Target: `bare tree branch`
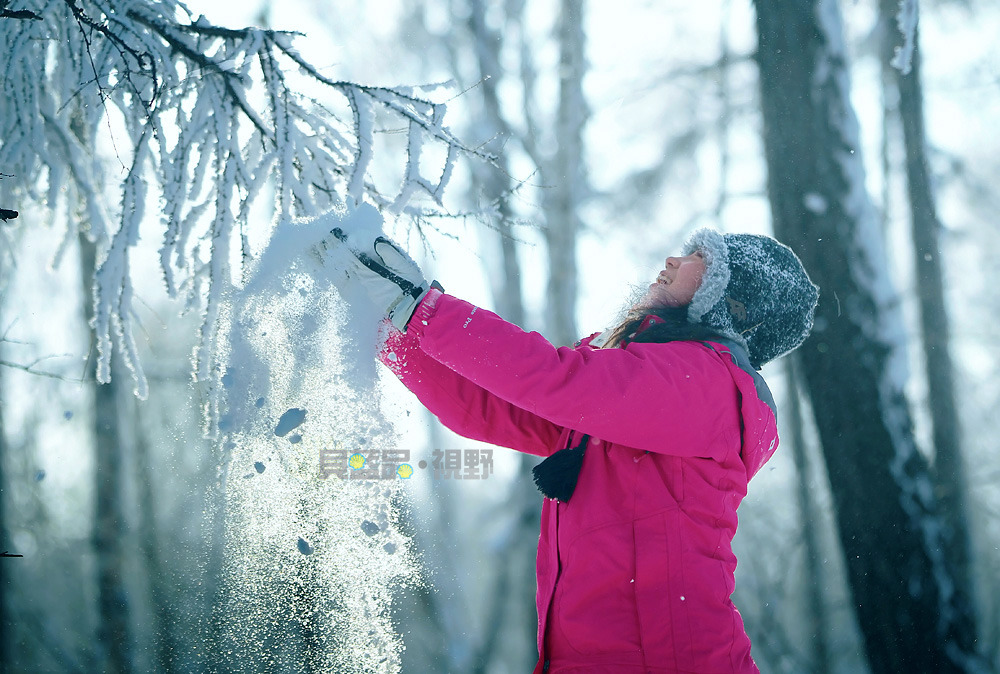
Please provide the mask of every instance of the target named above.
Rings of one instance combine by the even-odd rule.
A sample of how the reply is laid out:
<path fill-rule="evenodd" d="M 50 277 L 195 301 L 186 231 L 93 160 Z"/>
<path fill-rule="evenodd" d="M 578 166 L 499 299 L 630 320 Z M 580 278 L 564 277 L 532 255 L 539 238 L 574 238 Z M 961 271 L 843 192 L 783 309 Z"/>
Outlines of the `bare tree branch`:
<path fill-rule="evenodd" d="M 58 374 L 36 369 L 31 365 L 27 365 L 0 359 L 0 367 L 6 367 L 23 371 L 29 374 L 39 376 L 55 379 L 63 381 L 78 382 L 78 379 Z"/>
<path fill-rule="evenodd" d="M 42 17 L 35 13 L 29 10 L 9 10 L 5 8 L 0 10 L 0 18 L 22 19 L 37 20 L 42 20 Z"/>

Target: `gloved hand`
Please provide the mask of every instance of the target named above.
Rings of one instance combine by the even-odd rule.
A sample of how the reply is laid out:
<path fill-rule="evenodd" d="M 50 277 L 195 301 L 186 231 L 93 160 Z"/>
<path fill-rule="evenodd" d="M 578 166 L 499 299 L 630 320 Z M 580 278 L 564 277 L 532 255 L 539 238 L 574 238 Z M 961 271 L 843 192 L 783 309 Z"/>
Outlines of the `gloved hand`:
<path fill-rule="evenodd" d="M 375 305 L 381 307 L 398 329 L 404 330 L 420 301 L 428 291 L 430 287 L 418 265 L 395 243 L 382 234 L 372 239 L 356 240 L 336 226 L 316 248 L 316 254 L 325 259 L 336 257 L 343 260 L 339 283 L 358 282 Z"/>

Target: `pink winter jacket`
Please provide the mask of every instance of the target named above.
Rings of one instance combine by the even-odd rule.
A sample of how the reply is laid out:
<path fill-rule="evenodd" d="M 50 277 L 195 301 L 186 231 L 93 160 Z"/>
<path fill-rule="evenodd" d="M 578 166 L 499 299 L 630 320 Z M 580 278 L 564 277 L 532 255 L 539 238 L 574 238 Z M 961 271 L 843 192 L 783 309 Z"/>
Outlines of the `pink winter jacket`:
<path fill-rule="evenodd" d="M 392 332 L 380 359 L 448 427 L 465 437 L 541 456 L 578 443 L 585 433 L 591 435 L 575 492 L 567 503 L 544 498 L 537 558 L 538 673 L 627 672 L 714 674 L 757 672 L 740 614 L 731 601 L 736 563 L 731 544 L 737 525 L 737 508 L 746 493 L 747 482 L 773 453 L 778 441 L 773 411 L 757 397 L 753 377 L 736 366 L 725 347 L 694 342 L 630 343 L 625 348 L 555 347 L 537 333 L 526 333 L 492 313 L 432 289 L 415 313 L 405 333 Z"/>

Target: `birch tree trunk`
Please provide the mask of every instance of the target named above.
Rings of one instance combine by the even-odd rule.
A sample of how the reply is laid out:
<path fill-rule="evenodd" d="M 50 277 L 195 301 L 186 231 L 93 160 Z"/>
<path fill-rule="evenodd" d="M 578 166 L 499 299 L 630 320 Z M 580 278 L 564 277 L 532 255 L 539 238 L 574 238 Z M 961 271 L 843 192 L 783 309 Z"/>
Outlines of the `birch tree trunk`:
<path fill-rule="evenodd" d="M 480 84 L 482 118 L 478 125 L 486 127 L 484 135 L 494 139 L 485 148 L 497 154 L 497 166 L 482 164 L 475 166 L 474 179 L 487 203 L 496 203 L 496 223 L 501 262 L 500 273 L 490 273 L 493 294 L 498 313 L 507 320 L 523 327 L 525 318 L 521 281 L 521 271 L 511 224 L 513 214 L 508 200 L 512 190 L 509 162 L 503 148 L 513 134 L 501 108 L 499 89 L 503 75 L 500 64 L 500 51 L 503 44 L 503 33 L 489 28 L 486 16 L 487 10 L 485 0 L 470 0 L 468 26 L 477 61 Z"/>
<path fill-rule="evenodd" d="M 801 520 L 800 526 L 804 549 L 806 576 L 806 620 L 810 637 L 805 648 L 810 657 L 810 671 L 814 674 L 828 674 L 831 670 L 831 651 L 829 642 L 830 624 L 825 606 L 823 587 L 825 575 L 822 550 L 818 526 L 820 522 L 814 496 L 809 488 L 810 468 L 808 460 L 802 406 L 799 399 L 800 367 L 797 362 L 797 355 L 792 355 L 786 361 L 786 380 L 788 387 L 788 401 L 787 422 L 791 432 L 790 445 L 797 475 L 796 501 Z"/>
<path fill-rule="evenodd" d="M 143 414 L 142 409 L 133 409 L 139 423 L 135 431 L 135 449 L 138 496 L 138 541 L 149 588 L 151 608 L 151 617 L 155 656 L 154 661 L 160 674 L 172 674 L 177 671 L 177 661 L 181 653 L 176 635 L 179 623 L 176 599 L 171 597 L 170 586 L 171 573 L 163 559 L 162 533 L 157 516 L 157 495 L 154 485 L 155 479 L 149 438 L 142 422 Z"/>
<path fill-rule="evenodd" d="M 14 633 L 9 606 L 12 598 L 11 571 L 8 564 L 17 558 L 0 558 L 0 673 L 6 674 L 10 667 L 12 652 L 10 640 Z M 8 447 L 4 422 L 4 405 L 0 402 L 0 552 L 15 554 L 8 534 L 7 509 L 6 509 L 8 494 L 6 483 Z M 0 372 L 0 400 L 3 402 L 4 378 Z M 3 315 L 3 297 L 0 293 L 0 316 Z"/>
<path fill-rule="evenodd" d="M 512 498 L 501 507 L 514 510 L 512 535 L 497 553 L 499 558 L 493 587 L 485 607 L 487 629 L 474 660 L 474 673 L 485 672 L 500 662 L 528 671 L 534 666 L 537 656 L 535 644 L 536 624 L 534 566 L 540 523 L 540 499 L 531 479 L 531 468 L 538 462 L 535 457 L 521 453 L 518 457 L 518 476 L 512 490 Z M 497 204 L 497 237 L 500 250 L 500 271 L 490 274 L 495 305 L 500 316 L 522 327 L 526 327 L 520 265 L 511 222 L 513 214 L 508 201 L 513 188 L 508 163 L 502 147 L 513 134 L 501 108 L 499 88 L 503 74 L 500 67 L 500 51 L 504 41 L 501 32 L 490 29 L 486 17 L 487 10 L 485 0 L 469 0 L 469 27 L 478 64 L 483 118 L 497 144 L 498 167 L 478 166 L 477 178 L 486 199 Z M 518 11 L 518 16 L 507 19 L 519 22 L 521 7 L 507 7 L 507 11 Z"/>
<path fill-rule="evenodd" d="M 957 601 L 966 613 L 974 610 L 971 599 L 974 595 L 971 567 L 971 538 L 968 530 L 966 497 L 968 490 L 962 452 L 962 431 L 957 409 L 953 367 L 950 351 L 950 323 L 947 311 L 939 236 L 942 229 L 937 210 L 927 154 L 919 36 L 915 33 L 910 72 L 904 74 L 900 69 L 888 65 L 883 84 L 888 99 L 894 96 L 898 102 L 896 113 L 902 130 L 915 271 L 924 361 L 929 391 L 928 403 L 932 424 L 936 492 L 944 525 L 944 552 L 954 573 Z M 891 55 L 902 39 L 895 22 L 899 7 L 899 0 L 880 0 L 880 7 L 884 55 Z"/>
<path fill-rule="evenodd" d="M 869 663 L 873 672 L 972 672 L 981 664 L 974 654 L 975 619 L 954 601 L 954 571 L 941 551 L 940 525 L 929 467 L 916 447 L 903 386 L 905 379 L 905 337 L 873 208 L 865 190 L 856 119 L 849 98 L 849 78 L 839 10 L 835 0 L 811 0 L 797 3 L 757 0 L 758 54 L 769 194 L 776 235 L 798 252 L 821 292 L 814 334 L 803 348 L 801 364 L 826 459 L 849 580 Z"/>
<path fill-rule="evenodd" d="M 119 407 L 120 377 L 106 384 L 92 382 L 95 459 L 95 512 L 93 541 L 97 572 L 98 596 L 98 648 L 104 659 L 104 671 L 114 673 L 133 671 L 132 634 L 130 623 L 130 600 L 125 582 L 124 545 L 125 528 L 123 483 L 124 479 L 121 451 L 123 437 Z M 80 241 L 82 283 L 86 318 L 89 326 L 93 317 L 92 303 L 88 299 L 92 297 L 92 284 L 96 267 L 96 246 L 81 234 Z"/>
<path fill-rule="evenodd" d="M 579 338 L 575 318 L 577 290 L 576 240 L 581 224 L 579 209 L 586 191 L 583 130 L 589 116 L 581 82 L 586 71 L 585 50 L 586 41 L 583 26 L 584 0 L 560 0 L 560 20 L 557 37 L 560 51 L 559 70 L 559 96 L 554 141 L 556 149 L 550 161 L 544 164 L 543 175 L 547 189 L 544 205 L 549 265 L 549 278 L 547 290 L 546 316 L 549 323 L 547 334 L 550 340 L 557 345 L 571 344 Z"/>

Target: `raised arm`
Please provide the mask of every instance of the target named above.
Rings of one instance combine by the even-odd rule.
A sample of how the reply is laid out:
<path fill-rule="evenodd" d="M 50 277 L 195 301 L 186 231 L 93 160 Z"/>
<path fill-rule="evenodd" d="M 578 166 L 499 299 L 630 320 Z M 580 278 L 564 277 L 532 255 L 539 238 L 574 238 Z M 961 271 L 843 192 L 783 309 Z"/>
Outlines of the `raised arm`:
<path fill-rule="evenodd" d="M 425 355 L 506 402 L 561 427 L 569 427 L 615 443 L 655 452 L 705 457 L 706 447 L 722 448 L 733 444 L 713 442 L 718 433 L 733 433 L 738 429 L 739 393 L 728 370 L 718 354 L 698 343 L 632 344 L 628 348 L 602 349 L 555 347 L 537 333 L 527 333 L 490 312 L 434 290 L 421 302 L 407 328 Z"/>
<path fill-rule="evenodd" d="M 421 402 L 429 410 L 448 428 L 465 437 L 541 456 L 545 456 L 560 448 L 557 443 L 562 429 L 555 424 L 501 399 L 422 352 L 416 332 L 410 331 L 405 334 L 389 326 L 390 333 L 379 358 Z"/>
<path fill-rule="evenodd" d="M 739 447 L 739 392 L 719 354 L 697 343 L 633 344 L 626 348 L 604 349 L 554 347 L 538 333 L 527 333 L 489 312 L 430 287 L 418 265 L 393 241 L 362 226 L 366 218 L 382 223 L 374 208 L 363 206 L 345 213 L 321 244 L 311 249 L 348 299 L 356 286 L 406 334 L 385 355 L 403 381 L 448 426 L 467 436 L 538 454 L 548 454 L 558 443 L 558 435 L 566 427 L 626 446 L 671 454 L 712 457 L 732 447 L 728 433 Z"/>

